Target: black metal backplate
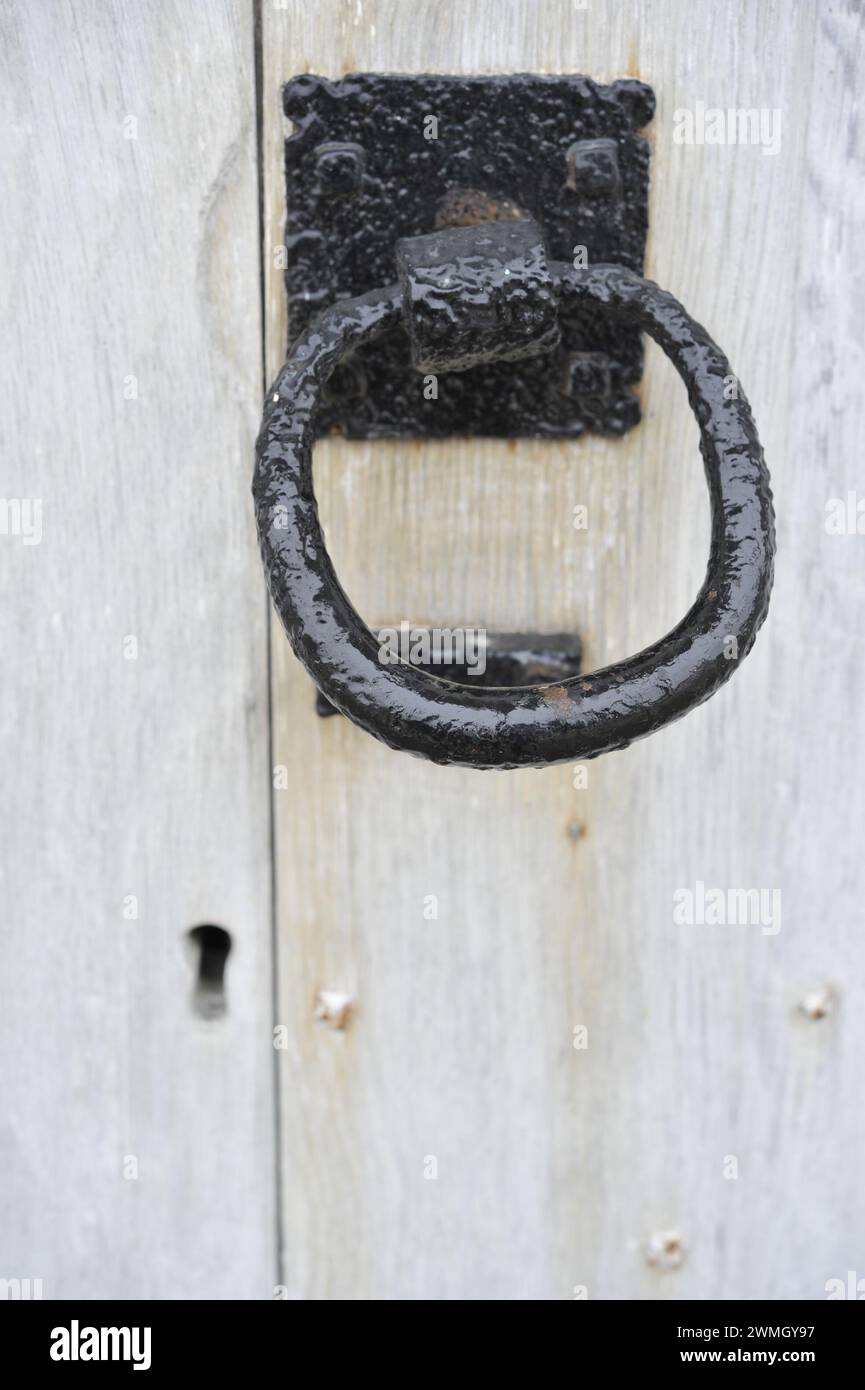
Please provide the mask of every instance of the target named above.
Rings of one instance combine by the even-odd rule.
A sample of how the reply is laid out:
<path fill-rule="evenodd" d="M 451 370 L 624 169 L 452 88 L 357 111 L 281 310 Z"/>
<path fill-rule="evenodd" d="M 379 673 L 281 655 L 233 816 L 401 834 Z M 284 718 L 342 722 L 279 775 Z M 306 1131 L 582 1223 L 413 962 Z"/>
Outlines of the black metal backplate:
<path fill-rule="evenodd" d="M 641 273 L 647 228 L 649 152 L 647 142 L 635 133 L 651 119 L 655 99 L 649 86 L 629 78 L 604 87 L 582 76 L 447 77 L 362 74 L 331 82 L 312 75 L 297 76 L 284 87 L 284 110 L 297 127 L 285 144 L 287 215 L 285 257 L 290 339 L 297 337 L 324 306 L 395 282 L 395 241 L 446 227 L 528 216 L 540 224 L 550 260 L 574 262 L 575 248 L 584 247 L 589 264 L 616 262 Z M 482 435 L 575 437 L 588 430 L 620 435 L 641 418 L 634 390 L 643 369 L 640 334 L 612 322 L 596 310 L 561 313 L 562 343 L 554 352 L 518 362 L 496 362 L 428 379 L 412 369 L 408 340 L 403 328 L 358 353 L 332 377 L 319 419 L 321 432 L 336 428 L 351 437 Z"/>

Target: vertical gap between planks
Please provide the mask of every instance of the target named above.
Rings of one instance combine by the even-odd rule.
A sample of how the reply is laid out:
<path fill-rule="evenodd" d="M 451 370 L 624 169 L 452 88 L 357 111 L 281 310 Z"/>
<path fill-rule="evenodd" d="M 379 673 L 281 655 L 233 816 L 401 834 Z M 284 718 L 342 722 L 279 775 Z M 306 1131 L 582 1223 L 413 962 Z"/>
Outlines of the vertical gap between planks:
<path fill-rule="evenodd" d="M 263 110 L 264 94 L 262 21 L 261 0 L 252 0 L 257 167 L 261 376 L 261 396 L 263 401 L 267 391 L 265 222 L 264 146 Z M 278 922 L 276 812 L 273 782 L 274 751 L 273 640 L 269 597 L 266 591 L 263 600 L 266 607 L 266 658 L 269 791 L 270 924 L 271 936 L 271 1039 L 278 1020 Z M 272 1047 L 272 1076 L 273 1096 L 275 1249 L 274 1254 L 275 1285 L 285 1284 L 283 1262 L 282 1115 L 280 1094 L 279 1055 L 277 1049 Z"/>

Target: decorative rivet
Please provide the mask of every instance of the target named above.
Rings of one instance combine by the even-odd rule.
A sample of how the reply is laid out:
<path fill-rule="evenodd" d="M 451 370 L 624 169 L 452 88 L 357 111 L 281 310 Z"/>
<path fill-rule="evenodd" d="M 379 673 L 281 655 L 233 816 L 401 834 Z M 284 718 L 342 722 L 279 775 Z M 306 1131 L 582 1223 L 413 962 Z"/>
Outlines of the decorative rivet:
<path fill-rule="evenodd" d="M 613 361 L 606 353 L 582 351 L 569 354 L 565 360 L 564 395 L 578 399 L 604 398 L 611 394 Z"/>
<path fill-rule="evenodd" d="M 354 1002 L 351 995 L 340 991 L 330 990 L 322 990 L 317 994 L 314 1014 L 315 1019 L 324 1023 L 331 1028 L 339 1030 L 345 1029 Z"/>
<path fill-rule="evenodd" d="M 579 195 L 593 199 L 619 200 L 622 193 L 617 142 L 607 137 L 574 142 L 566 151 L 567 187 Z"/>
<path fill-rule="evenodd" d="M 654 1232 L 645 1243 L 645 1260 L 651 1267 L 665 1270 L 674 1270 L 680 1268 L 685 1259 L 685 1249 L 681 1236 L 674 1230 Z"/>
<path fill-rule="evenodd" d="M 362 183 L 365 164 L 365 154 L 362 146 L 354 143 L 340 142 L 328 142 L 318 145 L 314 152 L 317 178 L 321 193 L 329 197 L 341 197 L 350 196 L 358 192 Z"/>

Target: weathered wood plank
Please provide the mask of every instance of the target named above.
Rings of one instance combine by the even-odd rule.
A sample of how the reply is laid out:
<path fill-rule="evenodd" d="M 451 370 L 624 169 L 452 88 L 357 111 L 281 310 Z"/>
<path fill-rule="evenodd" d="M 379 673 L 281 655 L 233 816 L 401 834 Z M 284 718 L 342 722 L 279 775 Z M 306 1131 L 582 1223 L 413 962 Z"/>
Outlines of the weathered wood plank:
<path fill-rule="evenodd" d="M 266 613 L 247 493 L 261 377 L 253 16 L 247 3 L 166 3 L 40 3 L 2 7 L 2 55 L 9 120 L 2 145 L 13 195 L 0 206 L 5 267 L 3 496 L 42 500 L 42 543 L 3 534 L 3 764 L 6 793 L 0 1027 L 4 1078 L 0 1141 L 0 1277 L 41 1279 L 44 1297 L 270 1297 L 275 1277 Z M 231 933 L 225 1017 L 205 1022 L 192 1007 L 194 963 L 186 932 L 197 923 L 216 923 Z"/>
<path fill-rule="evenodd" d="M 852 732 L 865 657 L 853 642 L 865 609 L 865 582 L 855 539 L 824 535 L 824 501 L 857 485 L 854 433 L 862 370 L 861 322 L 850 304 L 862 231 L 861 155 L 852 118 L 863 71 L 860 21 L 831 5 L 603 3 L 328 0 L 316 5 L 263 7 L 268 366 L 275 373 L 286 341 L 282 283 L 271 253 L 282 239 L 280 83 L 299 71 L 582 71 L 601 79 L 637 74 L 656 88 L 649 268 L 723 343 L 753 402 L 776 487 L 781 549 L 772 618 L 742 673 L 702 710 L 643 744 L 590 765 L 588 790 L 574 791 L 570 769 L 493 776 L 427 766 L 383 749 L 343 720 L 317 721 L 308 679 L 275 632 L 275 760 L 288 769 L 288 790 L 277 793 L 282 1104 L 286 1282 L 296 1296 L 569 1298 L 582 1285 L 591 1297 L 815 1297 L 862 1258 L 863 1214 L 857 1187 L 865 1143 L 858 1084 L 862 1046 L 860 913 L 863 750 Z M 324 444 L 316 455 L 317 491 L 332 553 L 348 591 L 371 624 L 396 618 L 583 633 L 590 668 L 639 648 L 677 620 L 698 588 L 707 556 L 708 513 L 693 420 L 673 369 L 650 347 L 644 384 L 645 423 L 623 443 Z M 781 151 L 674 145 L 673 112 L 696 104 L 781 109 Z M 676 926 L 673 894 L 697 884 L 781 889 L 783 928 Z M 356 1000 L 344 1030 L 313 1019 L 319 989 L 343 990 Z M 837 990 L 838 1007 L 824 1020 L 808 1019 L 797 1004 L 825 982 Z M 679 1233 L 666 1255 L 652 1265 L 646 1243 L 665 1230 Z M 589 506 L 588 533 L 570 528 L 576 503 Z M 572 1047 L 576 1026 L 588 1027 L 588 1050 Z M 426 895 L 438 897 L 438 920 L 424 919 Z"/>

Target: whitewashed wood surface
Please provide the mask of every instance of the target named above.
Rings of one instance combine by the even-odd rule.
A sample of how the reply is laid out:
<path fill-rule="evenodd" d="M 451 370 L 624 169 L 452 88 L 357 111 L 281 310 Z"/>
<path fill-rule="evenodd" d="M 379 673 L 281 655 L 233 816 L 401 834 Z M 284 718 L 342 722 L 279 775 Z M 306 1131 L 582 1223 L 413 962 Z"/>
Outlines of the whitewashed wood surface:
<path fill-rule="evenodd" d="M 754 406 L 774 481 L 780 526 L 777 582 L 770 622 L 740 674 L 708 705 L 649 741 L 590 765 L 588 790 L 574 791 L 570 768 L 492 775 L 430 767 L 382 748 L 343 720 L 317 720 L 308 681 L 274 623 L 275 761 L 287 769 L 288 789 L 276 793 L 279 997 L 285 1283 L 297 1297 L 602 1298 L 825 1297 L 826 1281 L 865 1268 L 861 1062 L 863 1040 L 861 643 L 865 601 L 862 538 L 826 536 L 824 502 L 862 484 L 858 443 L 862 372 L 862 28 L 854 6 L 824 4 L 550 1 L 294 1 L 262 7 L 267 367 L 275 373 L 285 345 L 283 285 L 272 254 L 283 238 L 280 83 L 305 70 L 336 78 L 349 71 L 584 72 L 601 80 L 636 74 L 656 89 L 648 273 L 674 292 L 723 344 Z M 624 655 L 663 633 L 687 609 L 705 570 L 709 516 L 694 426 L 679 379 L 652 347 L 642 390 L 645 421 L 624 443 L 330 443 L 318 449 L 314 471 L 330 548 L 349 593 L 370 623 L 400 619 L 583 633 L 590 667 Z M 781 889 L 782 931 L 673 925 L 673 893 L 696 884 Z M 705 105 L 781 109 L 781 150 L 673 145 L 673 111 Z M 325 988 L 356 1000 L 342 1030 L 314 1019 L 314 999 Z M 797 1006 L 828 985 L 836 992 L 834 1012 L 812 1020 Z M 573 505 L 589 505 L 589 531 L 572 531 Z M 424 919 L 425 897 L 438 896 L 438 920 Z M 588 1049 L 572 1047 L 578 1026 L 588 1027 Z"/>
<path fill-rule="evenodd" d="M 2 202 L 5 381 L 0 496 L 43 500 L 42 543 L 1 534 L 4 775 L 0 968 L 0 1279 L 42 1279 L 45 1296 L 316 1298 L 816 1298 L 851 1269 L 865 1278 L 862 865 L 864 538 L 826 535 L 825 502 L 864 486 L 858 445 L 863 373 L 862 18 L 847 4 L 664 0 L 318 0 L 161 0 L 151 5 L 37 0 L 0 6 L 5 162 L 13 195 Z M 341 719 L 317 720 L 309 682 L 272 619 L 272 686 L 268 689 L 267 610 L 247 495 L 263 375 L 276 373 L 285 347 L 281 82 L 305 70 L 336 78 L 350 71 L 583 72 L 602 80 L 637 74 L 656 89 L 648 267 L 723 344 L 753 404 L 773 477 L 780 531 L 771 619 L 743 669 L 708 705 L 649 741 L 588 765 L 588 789 L 575 790 L 570 767 L 501 775 L 431 767 L 388 751 Z M 624 441 L 325 444 L 315 454 L 316 487 L 336 567 L 364 617 L 581 632 L 594 667 L 660 636 L 688 607 L 705 569 L 709 515 L 695 429 L 679 379 L 651 346 L 643 385 L 644 423 Z M 673 112 L 696 104 L 781 109 L 781 151 L 674 145 Z M 695 885 L 781 889 L 782 928 L 676 926 L 674 893 Z M 224 1017 L 195 1014 L 189 928 L 210 921 L 232 933 Z M 261 108 L 265 315 L 261 318 L 256 106 Z M 351 999 L 341 1028 L 315 1014 L 322 990 Z M 276 880 L 277 959 L 271 960 L 271 874 Z M 574 505 L 589 506 L 589 531 L 572 530 Z"/>
<path fill-rule="evenodd" d="M 3 830 L 0 971 L 0 1278 L 41 1281 L 42 1297 L 269 1297 L 276 1282 L 266 610 L 247 492 L 261 381 L 253 14 L 247 3 L 163 1 L 153 4 L 37 1 L 2 6 L 4 197 L 2 201 L 4 398 L 1 495 L 43 501 L 41 544 L 0 534 L 3 581 Z M 224 1018 L 205 1021 L 192 1008 L 195 970 L 186 933 L 198 923 L 218 924 L 231 933 Z"/>

